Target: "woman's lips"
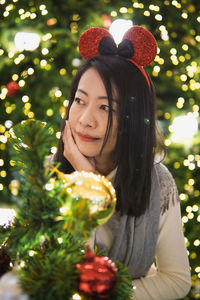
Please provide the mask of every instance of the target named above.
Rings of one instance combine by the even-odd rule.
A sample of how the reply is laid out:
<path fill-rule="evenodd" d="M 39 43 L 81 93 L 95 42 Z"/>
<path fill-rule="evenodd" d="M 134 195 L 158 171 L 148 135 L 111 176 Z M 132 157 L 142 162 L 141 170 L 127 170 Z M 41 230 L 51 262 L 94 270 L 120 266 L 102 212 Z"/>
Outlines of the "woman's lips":
<path fill-rule="evenodd" d="M 93 136 L 83 134 L 79 132 L 77 132 L 78 137 L 83 141 L 89 142 L 93 142 L 99 139 L 100 138 L 91 137 Z"/>

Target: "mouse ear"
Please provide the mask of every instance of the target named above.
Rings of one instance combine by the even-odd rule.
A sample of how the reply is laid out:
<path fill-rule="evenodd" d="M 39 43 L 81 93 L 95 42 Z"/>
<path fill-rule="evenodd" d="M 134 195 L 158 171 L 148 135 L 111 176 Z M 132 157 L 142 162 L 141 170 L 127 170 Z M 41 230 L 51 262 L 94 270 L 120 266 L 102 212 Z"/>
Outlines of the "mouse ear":
<path fill-rule="evenodd" d="M 112 40 L 113 38 L 112 36 L 106 29 L 97 27 L 94 27 L 87 30 L 80 36 L 79 43 L 79 50 L 82 57 L 87 60 L 92 58 L 95 56 L 100 55 L 99 48 L 100 43 L 103 38 L 106 37 L 110 37 Z"/>
<path fill-rule="evenodd" d="M 122 40 L 127 40 L 131 41 L 132 45 L 133 45 L 134 55 L 130 58 L 129 59 L 136 63 L 140 66 L 146 66 L 152 63 L 157 53 L 157 44 L 155 39 L 153 35 L 146 29 L 142 27 L 138 26 L 133 26 L 125 33 Z"/>

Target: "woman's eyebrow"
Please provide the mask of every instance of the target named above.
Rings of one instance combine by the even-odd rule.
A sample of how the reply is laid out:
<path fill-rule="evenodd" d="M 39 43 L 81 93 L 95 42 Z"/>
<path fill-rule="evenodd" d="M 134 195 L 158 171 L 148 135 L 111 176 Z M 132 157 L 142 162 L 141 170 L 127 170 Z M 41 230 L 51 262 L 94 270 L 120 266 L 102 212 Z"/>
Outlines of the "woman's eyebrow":
<path fill-rule="evenodd" d="M 77 89 L 77 92 L 81 92 L 82 93 L 88 97 L 88 93 L 85 91 L 81 89 Z M 108 100 L 108 97 L 106 96 L 99 96 L 98 99 L 103 100 Z M 116 99 L 111 99 L 112 101 L 117 103 L 120 102 Z"/>
<path fill-rule="evenodd" d="M 77 89 L 77 91 L 82 93 L 87 96 L 88 96 L 88 93 L 81 89 Z"/>

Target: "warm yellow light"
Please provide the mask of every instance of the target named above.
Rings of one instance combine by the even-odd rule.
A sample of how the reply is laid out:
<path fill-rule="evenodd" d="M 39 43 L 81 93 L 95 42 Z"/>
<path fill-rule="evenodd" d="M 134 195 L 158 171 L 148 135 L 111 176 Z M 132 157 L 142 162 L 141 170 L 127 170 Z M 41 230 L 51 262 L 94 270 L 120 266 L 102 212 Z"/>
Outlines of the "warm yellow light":
<path fill-rule="evenodd" d="M 14 52 L 12 51 L 11 50 L 8 54 L 8 57 L 11 58 L 14 56 Z"/>
<path fill-rule="evenodd" d="M 186 195 L 182 193 L 179 195 L 180 200 L 185 200 L 186 199 Z"/>
<path fill-rule="evenodd" d="M 200 240 L 196 239 L 193 244 L 195 245 L 193 246 L 199 246 L 200 244 Z"/>
<path fill-rule="evenodd" d="M 154 66 L 153 70 L 156 72 L 160 72 L 160 67 L 158 66 Z"/>
<path fill-rule="evenodd" d="M 195 164 L 193 163 L 191 163 L 188 168 L 190 170 L 194 170 L 195 168 Z"/>
<path fill-rule="evenodd" d="M 195 158 L 193 154 L 189 154 L 191 155 L 188 155 L 188 159 L 190 162 L 194 161 Z"/>
<path fill-rule="evenodd" d="M 192 212 L 192 207 L 191 206 L 187 206 L 186 208 L 186 212 L 188 212 L 188 213 Z"/>
<path fill-rule="evenodd" d="M 191 59 L 191 56 L 188 52 L 185 56 L 186 59 L 189 60 Z"/>
<path fill-rule="evenodd" d="M 77 293 L 76 293 L 72 296 L 72 300 L 81 300 L 82 299 L 80 295 Z"/>
<path fill-rule="evenodd" d="M 46 34 L 42 37 L 43 42 L 44 41 L 46 41 L 52 38 L 52 34 L 50 33 L 48 33 Z"/>
<path fill-rule="evenodd" d="M 165 146 L 170 146 L 171 144 L 171 140 L 167 139 L 164 141 Z"/>
<path fill-rule="evenodd" d="M 25 81 L 24 80 L 20 80 L 18 83 L 19 86 L 21 87 L 25 86 Z"/>
<path fill-rule="evenodd" d="M 46 5 L 43 4 L 39 6 L 39 9 L 42 10 L 46 9 Z"/>
<path fill-rule="evenodd" d="M 60 238 L 57 238 L 59 244 L 62 244 L 63 242 L 63 238 L 59 237 Z"/>
<path fill-rule="evenodd" d="M 164 115 L 164 117 L 166 120 L 170 119 L 171 115 L 170 113 L 166 112 Z"/>
<path fill-rule="evenodd" d="M 180 104 L 184 104 L 185 101 L 183 97 L 179 97 L 178 100 L 178 101 Z"/>
<path fill-rule="evenodd" d="M 51 116 L 52 116 L 54 112 L 53 113 L 53 109 L 49 109 L 46 111 L 46 115 L 50 117 Z"/>
<path fill-rule="evenodd" d="M 182 88 L 182 90 L 186 92 L 187 90 L 188 92 L 188 86 L 185 84 L 183 84 L 181 88 Z"/>
<path fill-rule="evenodd" d="M 192 210 L 195 212 L 197 212 L 199 208 L 198 209 L 198 205 L 194 204 L 196 205 L 193 205 Z"/>
<path fill-rule="evenodd" d="M 49 52 L 49 51 L 47 48 L 43 48 L 41 52 L 42 52 L 43 55 L 47 55 Z"/>
<path fill-rule="evenodd" d="M 46 10 L 42 10 L 41 13 L 41 15 L 47 15 L 48 13 L 48 11 Z"/>
<path fill-rule="evenodd" d="M 34 13 L 31 13 L 30 18 L 30 19 L 34 19 L 38 16 Z"/>
<path fill-rule="evenodd" d="M 187 217 L 188 215 L 188 219 L 193 219 L 194 218 L 194 214 L 191 212 L 192 213 L 188 213 Z"/>
<path fill-rule="evenodd" d="M 14 209 L 1 208 L 0 211 L 0 226 L 6 225 L 7 227 L 10 223 L 11 225 L 16 215 L 16 213 Z"/>
<path fill-rule="evenodd" d="M 120 13 L 127 13 L 128 9 L 125 7 L 121 7 L 119 10 Z"/>
<path fill-rule="evenodd" d="M 173 138 L 174 141 L 178 141 L 185 138 L 189 138 L 193 136 L 197 131 L 198 127 L 198 123 L 196 118 L 195 118 L 190 114 L 188 114 L 188 115 L 176 117 L 173 121 L 173 123 L 170 127 L 169 130 L 174 133 Z"/>
<path fill-rule="evenodd" d="M 177 108 L 182 109 L 183 108 L 183 104 L 178 102 L 176 104 Z"/>
<path fill-rule="evenodd" d="M 200 35 L 197 35 L 195 38 L 197 42 L 200 42 Z"/>
<path fill-rule="evenodd" d="M 171 77 L 173 74 L 171 70 L 167 70 L 166 73 L 167 77 Z"/>
<path fill-rule="evenodd" d="M 61 68 L 59 72 L 61 76 L 63 76 L 67 74 L 67 70 L 63 68 L 62 69 Z"/>
<path fill-rule="evenodd" d="M 52 147 L 51 149 L 51 153 L 54 154 L 57 152 L 57 147 Z"/>
<path fill-rule="evenodd" d="M 117 17 L 117 12 L 115 11 L 113 11 L 109 14 L 113 17 Z"/>
<path fill-rule="evenodd" d="M 28 68 L 27 72 L 29 76 L 30 75 L 33 75 L 34 73 L 34 69 L 32 68 Z"/>
<path fill-rule="evenodd" d="M 138 2 L 134 2 L 133 5 L 134 8 L 139 8 L 139 3 Z"/>
<path fill-rule="evenodd" d="M 158 72 L 157 72 L 153 70 L 152 73 L 153 76 L 156 77 L 158 76 Z"/>
<path fill-rule="evenodd" d="M 7 11 L 6 10 L 3 14 L 4 17 L 8 17 L 9 16 L 9 12 Z"/>
<path fill-rule="evenodd" d="M 188 18 L 188 14 L 185 12 L 183 13 L 181 14 L 183 15 L 181 15 L 183 19 L 187 19 Z"/>
<path fill-rule="evenodd" d="M 56 138 L 59 139 L 60 139 L 61 135 L 61 132 L 60 131 L 56 133 Z"/>
<path fill-rule="evenodd" d="M 176 169 L 180 168 L 180 163 L 179 162 L 175 162 L 174 165 L 175 170 Z"/>
<path fill-rule="evenodd" d="M 63 107 L 68 107 L 69 103 L 69 100 L 64 100 L 63 104 L 65 106 Z"/>
<path fill-rule="evenodd" d="M 183 56 L 179 56 L 179 60 L 180 62 L 184 62 L 185 61 L 185 57 Z"/>
<path fill-rule="evenodd" d="M 162 21 L 162 16 L 160 14 L 156 14 L 155 17 L 156 20 L 158 21 Z"/>
<path fill-rule="evenodd" d="M 116 43 L 119 44 L 121 41 L 124 34 L 127 30 L 133 26 L 133 22 L 131 20 L 119 19 L 115 19 L 117 20 L 113 21 L 109 29 L 109 31 L 113 37 Z"/>
<path fill-rule="evenodd" d="M 21 52 L 25 50 L 30 51 L 32 51 L 39 47 L 40 42 L 40 38 L 38 34 L 37 33 L 27 32 L 19 32 L 17 33 L 16 33 L 14 41 L 15 41 L 15 45 L 17 49 L 17 50 Z"/>
<path fill-rule="evenodd" d="M 184 74 L 180 75 L 180 77 L 181 81 L 185 82 L 187 80 L 187 76 Z"/>
<path fill-rule="evenodd" d="M 43 59 L 43 60 L 40 61 L 40 65 L 43 67 L 47 65 L 47 61 Z"/>
<path fill-rule="evenodd" d="M 30 103 L 26 103 L 24 106 L 26 110 L 29 110 L 31 108 L 31 104 Z"/>
<path fill-rule="evenodd" d="M 62 92 L 60 90 L 56 90 L 55 92 L 55 96 L 58 98 L 62 96 Z"/>
<path fill-rule="evenodd" d="M 200 155 L 195 155 L 195 159 L 196 161 L 200 161 Z"/>
<path fill-rule="evenodd" d="M 145 12 L 144 10 L 144 14 L 143 12 L 144 16 L 150 16 L 150 12 L 146 10 Z"/>
<path fill-rule="evenodd" d="M 183 43 L 182 48 L 185 52 L 186 51 L 189 49 L 188 45 L 184 44 Z"/>
<path fill-rule="evenodd" d="M 28 116 L 30 119 L 34 118 L 34 111 L 33 113 L 32 111 L 28 113 Z"/>
<path fill-rule="evenodd" d="M 25 103 L 29 101 L 29 97 L 26 95 L 25 94 L 22 98 L 22 101 Z"/>
<path fill-rule="evenodd" d="M 194 179 L 192 179 L 192 178 L 188 180 L 188 184 L 192 186 L 192 184 L 193 186 L 195 182 Z"/>
<path fill-rule="evenodd" d="M 11 114 L 12 112 L 12 108 L 9 106 L 5 108 L 7 109 L 5 110 L 7 114 Z"/>
<path fill-rule="evenodd" d="M 184 216 L 183 218 L 182 216 L 182 221 L 183 223 L 187 223 L 188 221 L 188 217 Z"/>
<path fill-rule="evenodd" d="M 174 48 L 171 48 L 170 51 L 171 54 L 175 55 L 177 52 L 178 51 Z"/>
<path fill-rule="evenodd" d="M 5 170 L 3 170 L 0 172 L 0 176 L 4 178 L 8 175 L 7 174 Z"/>

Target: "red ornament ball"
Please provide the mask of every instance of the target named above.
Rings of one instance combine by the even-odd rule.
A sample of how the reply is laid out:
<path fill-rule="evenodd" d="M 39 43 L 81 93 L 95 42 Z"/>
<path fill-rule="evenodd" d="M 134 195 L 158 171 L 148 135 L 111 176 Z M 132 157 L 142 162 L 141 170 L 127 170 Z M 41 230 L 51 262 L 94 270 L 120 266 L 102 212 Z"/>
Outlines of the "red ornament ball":
<path fill-rule="evenodd" d="M 0 247 L 0 277 L 4 274 L 11 269 L 11 259 L 6 250 L 2 247 Z"/>
<path fill-rule="evenodd" d="M 94 299 L 105 299 L 109 297 L 112 293 L 115 287 L 117 279 L 117 269 L 114 263 L 107 257 L 100 256 L 96 256 L 91 250 L 87 249 L 85 256 L 85 261 L 81 264 L 77 264 L 77 267 L 80 272 L 79 290 L 86 296 L 90 297 Z"/>
<path fill-rule="evenodd" d="M 14 96 L 18 93 L 19 89 L 19 86 L 17 82 L 13 81 L 9 82 L 6 86 L 7 90 L 8 90 L 7 92 L 7 96 L 11 96 L 10 97 Z"/>

